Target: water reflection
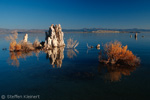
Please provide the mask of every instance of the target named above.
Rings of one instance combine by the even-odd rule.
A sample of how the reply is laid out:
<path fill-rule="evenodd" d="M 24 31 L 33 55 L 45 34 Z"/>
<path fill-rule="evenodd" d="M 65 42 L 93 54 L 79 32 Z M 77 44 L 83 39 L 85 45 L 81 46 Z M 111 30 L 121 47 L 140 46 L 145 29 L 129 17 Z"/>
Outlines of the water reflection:
<path fill-rule="evenodd" d="M 54 69 L 56 64 L 57 68 L 61 68 L 62 64 L 62 60 L 64 59 L 64 47 L 59 47 L 61 48 L 54 48 L 51 50 L 44 51 L 46 54 L 46 58 L 50 60 L 50 64 L 51 64 Z M 31 51 L 25 52 L 21 51 L 17 52 L 10 52 L 10 58 L 8 59 L 8 63 L 13 66 L 19 67 L 20 63 L 19 64 L 19 59 L 22 58 L 25 60 L 26 60 L 26 57 L 29 56 L 33 56 L 33 52 L 37 58 L 38 61 L 38 55 L 39 57 L 40 50 L 34 50 L 36 51 Z"/>
<path fill-rule="evenodd" d="M 61 68 L 62 64 L 62 60 L 64 59 L 64 47 L 59 47 L 61 48 L 53 48 L 55 49 L 45 51 L 47 54 L 46 58 L 50 60 L 50 64 L 51 64 L 54 69 L 56 64 L 57 68 Z"/>
<path fill-rule="evenodd" d="M 121 80 L 122 76 L 129 76 L 131 73 L 132 72 L 136 70 L 136 67 L 115 65 L 104 65 L 100 64 L 98 67 L 98 74 L 104 78 L 104 80 L 112 82 L 116 82 Z M 61 68 L 62 67 L 62 63 L 64 58 L 64 47 L 60 47 L 62 48 L 53 48 L 55 49 L 45 51 L 46 55 L 46 58 L 50 60 L 50 63 L 54 69 L 56 65 L 57 68 Z M 37 51 L 21 52 L 10 52 L 10 57 L 9 62 L 11 65 L 19 67 L 20 63 L 19 64 L 19 59 L 22 58 L 25 60 L 27 56 L 33 56 L 33 52 L 36 55 L 37 59 L 40 52 L 38 49 Z M 84 80 L 82 79 L 89 80 L 93 80 L 97 75 L 97 73 L 96 72 L 88 71 L 90 72 L 86 71 L 80 71 L 78 72 L 79 71 L 68 74 L 69 77 L 73 79 L 79 79 Z M 72 57 L 77 56 L 76 53 L 80 53 L 75 49 L 67 49 L 67 54 L 68 58 L 74 58 Z"/>
<path fill-rule="evenodd" d="M 77 52 L 78 53 L 80 52 L 76 49 L 67 49 L 67 57 L 71 59 L 72 58 L 75 56 L 77 56 Z"/>
<path fill-rule="evenodd" d="M 132 74 L 130 73 L 136 70 L 136 69 L 135 65 L 134 67 L 128 66 L 124 66 L 110 65 L 104 65 L 106 66 L 100 65 L 98 68 L 98 72 L 101 73 L 104 79 L 104 80 L 113 82 L 120 81 L 122 76 L 124 75 L 125 76 L 129 76 Z"/>
<path fill-rule="evenodd" d="M 80 72 L 75 72 L 71 73 L 67 72 L 70 74 L 67 74 L 67 78 L 68 77 L 73 80 L 94 80 L 96 76 L 97 75 L 93 72 L 85 71 L 78 71 Z"/>
<path fill-rule="evenodd" d="M 136 40 L 139 38 L 135 37 L 135 41 Z"/>
<path fill-rule="evenodd" d="M 22 51 L 14 52 L 10 52 L 10 58 L 8 59 L 8 63 L 12 65 L 13 66 L 19 67 L 20 63 L 19 64 L 19 59 L 22 58 L 25 60 L 27 56 L 32 56 L 33 54 L 33 52 L 34 52 L 37 58 L 38 58 L 38 56 L 40 52 L 39 50 L 35 50 L 35 51 L 30 51 L 26 52 Z"/>

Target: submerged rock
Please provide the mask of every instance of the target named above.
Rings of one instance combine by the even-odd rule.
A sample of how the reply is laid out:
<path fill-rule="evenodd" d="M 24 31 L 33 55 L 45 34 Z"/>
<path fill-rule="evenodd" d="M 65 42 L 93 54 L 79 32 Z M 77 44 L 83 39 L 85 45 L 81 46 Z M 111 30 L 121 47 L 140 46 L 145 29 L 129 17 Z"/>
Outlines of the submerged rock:
<path fill-rule="evenodd" d="M 2 50 L 7 50 L 7 48 L 2 48 Z"/>

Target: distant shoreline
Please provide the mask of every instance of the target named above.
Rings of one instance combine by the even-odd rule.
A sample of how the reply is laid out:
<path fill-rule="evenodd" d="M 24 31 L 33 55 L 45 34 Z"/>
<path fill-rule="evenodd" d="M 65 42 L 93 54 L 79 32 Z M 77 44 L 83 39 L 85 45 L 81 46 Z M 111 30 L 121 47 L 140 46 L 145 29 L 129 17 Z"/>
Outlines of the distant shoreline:
<path fill-rule="evenodd" d="M 115 33 L 150 33 L 150 32 L 77 32 L 69 31 L 71 32 L 66 31 L 68 32 L 64 32 L 64 34 L 75 33 L 86 33 L 84 34 L 89 33 L 94 33 L 92 34 L 98 33 L 96 34 L 107 33 L 105 34 L 110 33 L 108 34 Z M 29 31 L 25 32 L 20 32 L 18 31 L 19 34 L 25 34 L 26 33 L 31 34 L 29 33 L 33 34 L 31 33 L 35 34 L 38 33 L 45 34 L 45 32 L 27 32 Z M 3 32 L 1 33 L 0 34 L 11 34 L 11 32 Z"/>
<path fill-rule="evenodd" d="M 150 29 L 110 29 L 96 28 L 85 28 L 81 29 L 63 29 L 62 31 L 65 33 L 150 33 Z M 21 34 L 22 33 L 44 33 L 49 30 L 43 29 L 6 29 L 0 28 L 0 34 L 5 34 L 10 33 L 15 30 L 17 30 L 17 32 Z"/>

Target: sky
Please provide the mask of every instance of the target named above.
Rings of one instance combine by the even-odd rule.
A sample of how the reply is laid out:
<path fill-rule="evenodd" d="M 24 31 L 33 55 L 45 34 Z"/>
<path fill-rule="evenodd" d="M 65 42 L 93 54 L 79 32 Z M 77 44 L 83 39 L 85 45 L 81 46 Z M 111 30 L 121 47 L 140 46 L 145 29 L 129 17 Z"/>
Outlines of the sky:
<path fill-rule="evenodd" d="M 61 24 L 63 29 L 71 29 L 92 28 L 117 28 L 124 29 L 131 28 L 150 29 L 150 0 L 0 0 L 0 28 L 17 29 L 48 29 L 48 27 L 52 24 Z"/>

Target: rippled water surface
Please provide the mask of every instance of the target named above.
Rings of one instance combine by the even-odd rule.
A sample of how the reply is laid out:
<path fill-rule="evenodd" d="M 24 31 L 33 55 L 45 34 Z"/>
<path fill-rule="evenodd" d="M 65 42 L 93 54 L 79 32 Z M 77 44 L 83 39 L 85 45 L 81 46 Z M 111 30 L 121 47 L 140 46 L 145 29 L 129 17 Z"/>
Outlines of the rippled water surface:
<path fill-rule="evenodd" d="M 9 52 L 9 42 L 4 39 L 9 34 L 0 34 L 0 95 L 16 95 L 40 95 L 41 100 L 119 100 L 138 100 L 136 99 L 145 100 L 150 97 L 150 89 L 150 33 L 139 33 L 137 39 L 134 38 L 134 34 L 130 33 L 124 33 L 120 34 L 116 33 L 104 33 L 106 34 L 98 33 L 64 33 L 65 43 L 70 37 L 74 39 L 79 41 L 79 46 L 75 49 L 58 48 L 45 52 L 41 51 L 25 52 L 16 52 L 18 53 Z M 141 61 L 140 66 L 136 67 L 114 67 L 104 66 L 98 63 L 98 53 L 103 49 L 102 45 L 106 43 L 114 40 L 118 40 L 124 45 L 128 45 L 128 49 L 132 51 L 136 56 L 140 57 Z M 45 39 L 44 34 L 41 33 L 37 34 L 29 34 L 29 41 L 32 42 L 37 38 L 41 41 Z M 100 51 L 95 48 L 87 49 L 87 43 L 89 45 L 96 46 L 97 44 L 101 44 Z M 25 34 L 19 34 L 19 38 L 17 41 L 21 40 Z M 7 48 L 7 50 L 2 50 L 2 48 Z M 132 38 L 129 37 L 133 34 Z"/>

